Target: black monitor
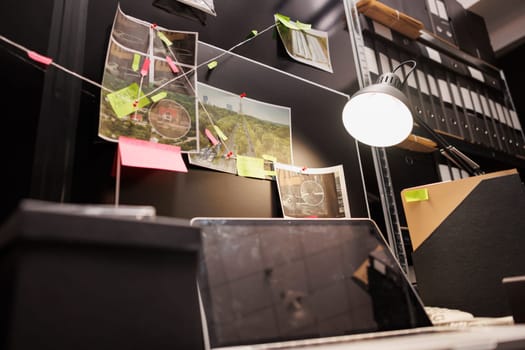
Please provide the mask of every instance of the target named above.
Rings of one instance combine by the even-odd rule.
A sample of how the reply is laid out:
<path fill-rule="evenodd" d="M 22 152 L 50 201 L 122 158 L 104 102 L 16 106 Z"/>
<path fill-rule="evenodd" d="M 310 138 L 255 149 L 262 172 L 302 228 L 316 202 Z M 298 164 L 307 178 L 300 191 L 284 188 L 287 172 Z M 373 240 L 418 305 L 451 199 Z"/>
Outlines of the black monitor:
<path fill-rule="evenodd" d="M 0 349 L 90 349 L 203 349 L 203 340 L 196 279 L 200 241 L 200 231 L 185 220 L 173 219 L 143 215 L 147 210 L 114 209 L 91 206 L 68 205 L 26 200 L 0 230 Z"/>

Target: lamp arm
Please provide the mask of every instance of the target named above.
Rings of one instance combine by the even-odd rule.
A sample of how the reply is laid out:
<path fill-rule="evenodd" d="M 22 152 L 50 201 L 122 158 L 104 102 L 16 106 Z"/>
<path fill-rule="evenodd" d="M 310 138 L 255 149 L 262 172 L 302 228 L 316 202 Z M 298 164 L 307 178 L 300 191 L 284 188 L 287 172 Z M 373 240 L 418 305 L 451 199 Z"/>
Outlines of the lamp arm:
<path fill-rule="evenodd" d="M 439 152 L 448 159 L 461 169 L 464 170 L 472 176 L 484 174 L 479 165 L 474 161 L 448 142 L 439 134 L 433 129 L 418 115 L 415 112 L 413 115 L 418 124 L 424 128 L 432 137 L 437 143 L 439 148 Z"/>

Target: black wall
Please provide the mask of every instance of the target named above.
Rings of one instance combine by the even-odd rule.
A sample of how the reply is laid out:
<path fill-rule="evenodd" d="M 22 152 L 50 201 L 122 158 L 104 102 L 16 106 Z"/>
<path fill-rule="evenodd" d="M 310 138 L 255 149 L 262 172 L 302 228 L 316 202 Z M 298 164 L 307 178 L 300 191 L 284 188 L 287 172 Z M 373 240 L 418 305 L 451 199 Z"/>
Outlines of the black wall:
<path fill-rule="evenodd" d="M 226 50 L 244 40 L 252 29 L 261 30 L 273 24 L 273 13 L 281 13 L 328 32 L 334 73 L 328 73 L 290 59 L 272 30 L 261 35 L 235 51 L 239 55 L 302 78 L 298 79 L 276 72 L 270 82 L 259 65 L 252 63 L 243 77 L 232 72 L 222 77 L 213 77 L 215 85 L 229 86 L 243 84 L 252 92 L 251 96 L 263 101 L 292 107 L 292 132 L 295 163 L 316 167 L 344 164 L 352 215 L 358 217 L 368 216 L 361 172 L 354 141 L 343 131 L 339 113 L 347 97 L 336 91 L 351 94 L 357 90 L 357 78 L 343 4 L 340 0 L 311 0 L 265 1 L 215 0 L 217 15 L 191 17 L 170 13 L 153 5 L 152 1 L 120 0 L 120 8 L 127 14 L 172 29 L 199 32 L 199 40 Z M 111 203 L 114 199 L 114 178 L 111 174 L 116 145 L 97 137 L 100 89 L 50 67 L 46 69 L 6 51 L 21 52 L 2 45 L 2 62 L 12 63 L 13 70 L 5 74 L 10 87 L 8 98 L 19 103 L 10 105 L 8 112 L 13 118 L 8 129 L 24 129 L 24 147 L 12 147 L 22 140 L 18 133 L 12 135 L 16 142 L 2 141 L 12 149 L 13 164 L 4 183 L 18 182 L 20 186 L 9 186 L 10 197 L 2 215 L 8 212 L 20 198 L 27 197 L 66 202 Z M 185 174 L 127 168 L 123 169 L 121 204 L 154 204 L 159 214 L 184 217 L 202 216 L 281 216 L 275 183 L 244 178 L 190 166 L 189 173 Z M 95 0 L 59 0 L 38 2 L 39 16 L 31 15 L 17 0 L 2 1 L 2 34 L 34 50 L 54 58 L 56 62 L 76 71 L 95 81 L 101 81 L 110 30 L 117 6 L 117 1 Z M 333 91 L 316 86 L 307 81 L 325 86 Z M 28 84 L 34 88 L 21 94 Z M 25 106 L 25 113 L 20 113 L 20 105 Z"/>

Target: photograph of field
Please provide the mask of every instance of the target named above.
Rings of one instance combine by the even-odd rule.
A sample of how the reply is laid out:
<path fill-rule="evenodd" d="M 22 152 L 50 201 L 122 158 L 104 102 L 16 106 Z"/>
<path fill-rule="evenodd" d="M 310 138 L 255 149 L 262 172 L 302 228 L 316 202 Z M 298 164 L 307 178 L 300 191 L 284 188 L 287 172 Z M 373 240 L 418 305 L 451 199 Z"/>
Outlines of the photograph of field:
<path fill-rule="evenodd" d="M 99 128 L 99 136 L 104 139 L 116 142 L 120 136 L 179 146 L 184 153 L 198 152 L 199 147 L 197 109 L 197 102 L 195 93 L 196 77 L 194 70 L 196 58 L 197 33 L 173 31 L 152 26 L 147 23 L 126 15 L 118 8 L 110 38 L 102 84 L 105 88 L 101 94 Z M 170 57 L 177 70 L 175 73 L 166 57 Z M 143 70 L 146 59 L 150 62 L 149 67 Z"/>
<path fill-rule="evenodd" d="M 235 155 L 263 158 L 267 156 L 286 163 L 292 163 L 291 130 L 291 113 L 290 108 L 266 103 L 216 88 L 202 83 L 198 83 L 200 142 L 201 152 L 189 156 L 190 163 L 211 169 L 236 174 L 237 170 Z M 227 138 L 216 145 L 212 144 L 205 134 L 204 129 L 209 130 L 220 140 L 217 129 Z"/>

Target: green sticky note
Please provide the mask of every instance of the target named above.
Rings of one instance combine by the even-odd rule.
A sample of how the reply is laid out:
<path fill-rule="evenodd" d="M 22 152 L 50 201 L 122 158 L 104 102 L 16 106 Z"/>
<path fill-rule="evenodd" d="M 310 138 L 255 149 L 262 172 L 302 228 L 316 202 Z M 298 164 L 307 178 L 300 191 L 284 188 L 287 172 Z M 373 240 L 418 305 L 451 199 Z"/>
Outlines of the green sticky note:
<path fill-rule="evenodd" d="M 210 68 L 210 70 L 215 68 L 215 66 L 216 68 L 218 64 L 217 61 L 213 61 L 207 64 L 209 70 Z"/>
<path fill-rule="evenodd" d="M 228 138 L 217 125 L 213 125 L 214 128 L 217 134 L 221 140 L 226 141 Z"/>
<path fill-rule="evenodd" d="M 172 43 L 166 36 L 163 32 L 158 31 L 157 34 L 157 35 L 167 46 L 171 46 L 172 44 Z"/>
<path fill-rule="evenodd" d="M 429 191 L 425 188 L 423 189 L 419 189 L 409 190 L 404 192 L 404 197 L 406 202 L 412 202 L 425 201 L 429 199 L 428 192 Z"/>
<path fill-rule="evenodd" d="M 260 158 L 251 157 L 238 155 L 236 159 L 237 159 L 236 166 L 237 164 L 237 172 L 239 176 L 259 178 L 264 179 L 266 176 L 266 172 L 264 169 L 264 159 Z"/>
<path fill-rule="evenodd" d="M 247 37 L 247 38 L 251 38 L 257 36 L 258 32 L 257 30 L 252 30 Z"/>
<path fill-rule="evenodd" d="M 289 25 L 287 24 L 290 23 L 290 17 L 277 13 L 273 15 L 276 22 L 277 21 L 285 25 Z"/>
<path fill-rule="evenodd" d="M 282 15 L 277 13 L 278 14 L 274 14 L 274 17 L 275 21 L 279 22 L 285 26 L 291 29 L 298 30 L 304 30 L 311 29 L 311 24 L 306 24 L 299 21 L 293 22 L 290 19 L 290 17 Z"/>
<path fill-rule="evenodd" d="M 132 66 L 132 70 L 136 72 L 139 70 L 140 63 L 141 57 L 139 54 L 135 53 L 133 57 Z"/>
<path fill-rule="evenodd" d="M 151 96 L 151 100 L 154 102 L 156 102 L 167 97 L 167 92 L 161 92 L 157 94 L 156 94 L 153 96 Z"/>
<path fill-rule="evenodd" d="M 295 24 L 297 28 L 297 29 L 302 30 L 307 30 L 311 29 L 311 24 L 307 24 L 297 21 L 296 20 Z"/>
<path fill-rule="evenodd" d="M 142 97 L 145 95 L 141 90 L 139 96 L 139 87 L 137 83 L 132 83 L 132 84 L 122 89 L 107 95 L 107 99 L 112 107 L 117 116 L 117 117 L 121 118 L 132 113 L 137 109 L 141 108 L 150 104 L 150 100 L 146 97 Z M 134 106 L 134 102 L 138 100 L 137 106 Z"/>

